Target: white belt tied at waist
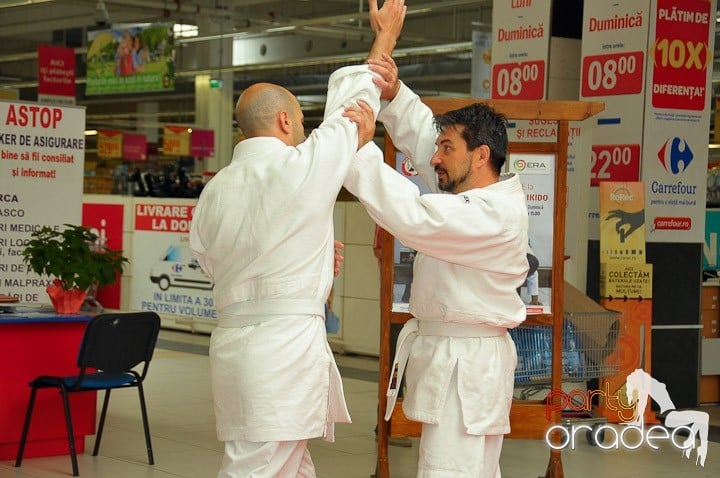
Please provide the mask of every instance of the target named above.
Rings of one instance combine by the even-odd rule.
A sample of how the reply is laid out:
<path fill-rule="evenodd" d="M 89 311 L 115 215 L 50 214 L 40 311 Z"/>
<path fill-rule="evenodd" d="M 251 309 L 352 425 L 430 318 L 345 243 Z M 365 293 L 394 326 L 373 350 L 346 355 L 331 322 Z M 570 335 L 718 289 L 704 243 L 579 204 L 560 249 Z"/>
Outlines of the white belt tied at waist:
<path fill-rule="evenodd" d="M 254 325 L 276 318 L 280 316 L 297 315 L 318 316 L 325 317 L 325 306 L 322 302 L 311 300 L 287 299 L 275 299 L 277 300 L 255 301 L 246 301 L 233 304 L 218 311 L 217 316 L 218 326 L 236 328 Z"/>
<path fill-rule="evenodd" d="M 385 420 L 389 420 L 393 411 L 409 356 L 412 344 L 417 336 L 440 336 L 474 338 L 485 337 L 496 337 L 506 335 L 507 328 L 495 327 L 479 324 L 468 324 L 434 321 L 422 321 L 416 318 L 412 318 L 405 323 L 397 339 L 396 352 L 391 369 L 387 393 L 388 400 L 386 405 Z"/>

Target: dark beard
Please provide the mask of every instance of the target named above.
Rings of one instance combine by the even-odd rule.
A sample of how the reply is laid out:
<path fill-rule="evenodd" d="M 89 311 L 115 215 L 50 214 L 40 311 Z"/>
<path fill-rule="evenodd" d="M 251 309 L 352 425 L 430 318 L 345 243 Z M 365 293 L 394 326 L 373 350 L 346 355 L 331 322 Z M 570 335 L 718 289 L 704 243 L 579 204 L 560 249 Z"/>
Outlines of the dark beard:
<path fill-rule="evenodd" d="M 454 179 L 450 179 L 449 175 L 446 170 L 441 168 L 438 165 L 434 168 L 437 175 L 438 170 L 442 171 L 447 179 L 445 183 L 441 184 L 439 179 L 438 182 L 438 188 L 442 191 L 446 192 L 455 193 L 459 185 L 463 183 L 467 180 L 469 176 L 471 171 L 469 163 L 468 167 L 464 174 L 459 178 Z"/>

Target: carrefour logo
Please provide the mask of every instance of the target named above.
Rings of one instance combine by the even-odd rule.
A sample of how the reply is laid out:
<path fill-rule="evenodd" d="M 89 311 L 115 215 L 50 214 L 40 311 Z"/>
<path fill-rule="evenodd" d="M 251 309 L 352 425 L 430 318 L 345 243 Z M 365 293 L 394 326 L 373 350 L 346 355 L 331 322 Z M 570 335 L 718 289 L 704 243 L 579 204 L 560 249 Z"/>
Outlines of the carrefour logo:
<path fill-rule="evenodd" d="M 183 270 L 183 265 L 179 263 L 176 263 L 171 266 L 172 271 L 176 273 L 181 273 Z"/>
<path fill-rule="evenodd" d="M 687 169 L 692 161 L 694 156 L 689 146 L 685 140 L 678 137 L 666 140 L 658 152 L 658 157 L 665 170 L 670 172 L 675 175 L 679 174 Z"/>

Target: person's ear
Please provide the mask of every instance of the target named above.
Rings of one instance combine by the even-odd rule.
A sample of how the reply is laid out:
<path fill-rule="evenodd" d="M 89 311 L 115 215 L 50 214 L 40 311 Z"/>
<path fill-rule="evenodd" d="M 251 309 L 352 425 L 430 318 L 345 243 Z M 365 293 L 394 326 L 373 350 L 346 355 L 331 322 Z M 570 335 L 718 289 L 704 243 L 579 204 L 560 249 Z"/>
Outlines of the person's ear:
<path fill-rule="evenodd" d="M 292 125 L 287 111 L 284 110 L 279 112 L 278 118 L 279 126 L 282 131 L 286 134 L 290 134 L 292 130 Z"/>
<path fill-rule="evenodd" d="M 483 166 L 489 162 L 490 158 L 490 151 L 488 146 L 483 144 L 477 148 L 473 151 L 480 166 Z"/>

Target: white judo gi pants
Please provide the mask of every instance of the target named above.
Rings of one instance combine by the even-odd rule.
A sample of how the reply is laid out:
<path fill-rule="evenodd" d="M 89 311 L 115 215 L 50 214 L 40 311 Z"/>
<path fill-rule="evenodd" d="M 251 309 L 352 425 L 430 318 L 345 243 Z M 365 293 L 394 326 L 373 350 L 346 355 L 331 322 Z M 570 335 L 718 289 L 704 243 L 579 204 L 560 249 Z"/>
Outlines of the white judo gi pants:
<path fill-rule="evenodd" d="M 423 423 L 419 451 L 417 478 L 501 478 L 499 463 L 503 440 L 503 435 L 468 435 L 463 422 L 458 391 L 457 368 L 454 369 L 444 407 L 438 425 Z"/>
<path fill-rule="evenodd" d="M 218 478 L 316 478 L 314 465 L 307 447 L 307 439 L 298 441 L 267 442 L 225 441 L 225 452 Z"/>

